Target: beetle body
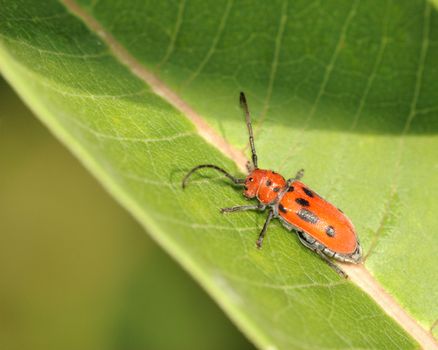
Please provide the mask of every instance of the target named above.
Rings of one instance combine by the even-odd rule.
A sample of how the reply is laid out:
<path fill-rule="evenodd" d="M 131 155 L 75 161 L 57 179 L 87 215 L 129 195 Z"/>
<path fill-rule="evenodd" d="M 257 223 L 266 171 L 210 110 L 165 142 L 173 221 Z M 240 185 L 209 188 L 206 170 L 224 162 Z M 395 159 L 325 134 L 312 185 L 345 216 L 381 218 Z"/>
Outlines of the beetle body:
<path fill-rule="evenodd" d="M 287 229 L 296 231 L 302 244 L 314 251 L 342 276 L 347 277 L 345 273 L 328 258 L 332 258 L 342 262 L 357 263 L 361 262 L 362 250 L 353 225 L 346 215 L 340 210 L 320 196 L 300 181 L 305 171 L 300 169 L 294 177 L 287 180 L 282 176 L 274 171 L 258 168 L 253 135 L 249 112 L 244 94 L 240 94 L 240 102 L 245 111 L 250 143 L 252 154 L 252 165 L 248 166 L 249 175 L 244 179 L 236 178 L 220 167 L 209 164 L 200 165 L 192 169 L 183 180 L 183 189 L 189 177 L 196 171 L 202 168 L 212 168 L 222 173 L 237 185 L 242 185 L 244 189 L 243 195 L 249 199 L 256 199 L 260 202 L 256 205 L 238 206 L 220 209 L 223 213 L 250 210 L 258 210 L 262 211 L 269 207 L 269 214 L 257 241 L 257 247 L 261 248 L 268 226 L 272 218 L 278 218 Z"/>
<path fill-rule="evenodd" d="M 278 217 L 286 229 L 298 231 L 301 242 L 313 250 L 319 250 L 327 256 L 343 262 L 358 263 L 361 258 L 361 248 L 353 224 L 344 213 L 301 182 L 295 179 L 288 184 L 284 177 L 277 173 L 269 170 L 255 169 L 245 178 L 244 191 L 244 196 L 251 199 L 255 198 L 263 205 L 272 207 L 273 217 Z"/>

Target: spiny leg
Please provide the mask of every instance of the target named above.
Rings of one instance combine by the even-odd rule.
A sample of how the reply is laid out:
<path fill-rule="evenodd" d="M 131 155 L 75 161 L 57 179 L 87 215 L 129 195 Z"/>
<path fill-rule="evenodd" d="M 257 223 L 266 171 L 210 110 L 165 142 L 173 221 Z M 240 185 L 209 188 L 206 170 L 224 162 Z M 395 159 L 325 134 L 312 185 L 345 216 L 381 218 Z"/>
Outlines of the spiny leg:
<path fill-rule="evenodd" d="M 246 168 L 249 174 L 250 173 L 254 170 L 254 168 L 253 164 L 249 161 L 247 161 L 246 164 Z"/>
<path fill-rule="evenodd" d="M 344 278 L 348 278 L 348 275 L 340 268 L 329 259 L 323 252 L 319 250 L 315 250 L 315 251 L 329 266 L 337 272 L 340 276 Z"/>
<path fill-rule="evenodd" d="M 304 169 L 299 169 L 301 170 L 297 171 L 296 176 L 295 174 L 294 180 L 300 180 L 304 175 Z"/>
<path fill-rule="evenodd" d="M 321 250 L 318 245 L 317 241 L 310 237 L 306 238 L 305 234 L 302 232 L 296 232 L 298 233 L 298 237 L 302 244 L 311 250 L 315 252 L 333 269 L 342 277 L 344 278 L 348 278 L 348 275 L 340 268 L 331 261 Z"/>
<path fill-rule="evenodd" d="M 267 228 L 274 214 L 272 210 L 269 213 L 264 225 L 257 241 L 256 242 L 257 248 L 261 249 L 263 241 L 267 230 Z"/>
<path fill-rule="evenodd" d="M 289 187 L 292 183 L 292 182 L 300 180 L 304 175 L 304 169 L 300 169 L 296 174 L 295 177 L 291 178 L 287 180 L 287 187 Z"/>
<path fill-rule="evenodd" d="M 257 205 L 251 205 L 235 206 L 226 208 L 222 208 L 220 209 L 221 213 L 226 213 L 242 211 L 255 210 L 263 211 L 266 207 L 265 205 L 259 204 Z"/>

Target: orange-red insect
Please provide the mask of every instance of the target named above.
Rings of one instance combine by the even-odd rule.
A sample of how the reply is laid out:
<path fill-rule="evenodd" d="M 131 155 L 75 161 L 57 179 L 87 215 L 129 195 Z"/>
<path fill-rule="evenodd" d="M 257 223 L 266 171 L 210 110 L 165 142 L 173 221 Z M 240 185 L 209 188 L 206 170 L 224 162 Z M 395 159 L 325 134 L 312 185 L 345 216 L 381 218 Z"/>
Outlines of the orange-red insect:
<path fill-rule="evenodd" d="M 272 218 L 278 218 L 287 229 L 296 231 L 302 244 L 314 251 L 342 276 L 346 277 L 345 273 L 328 258 L 333 258 L 341 262 L 357 263 L 361 261 L 362 250 L 352 223 L 341 211 L 299 181 L 304 176 L 304 169 L 299 170 L 295 176 L 287 180 L 279 174 L 270 170 L 259 169 L 258 166 L 250 115 L 245 96 L 240 92 L 240 103 L 245 113 L 252 155 L 252 164 L 248 163 L 248 169 L 249 175 L 244 179 L 236 178 L 223 169 L 215 165 L 207 164 L 196 166 L 184 177 L 182 185 L 185 187 L 190 176 L 196 171 L 203 168 L 212 168 L 222 173 L 236 184 L 244 187 L 244 196 L 250 199 L 256 198 L 260 203 L 253 205 L 236 206 L 221 209 L 222 213 L 252 210 L 263 211 L 269 207 L 269 213 L 262 230 L 256 243 L 260 249 L 269 224 Z"/>

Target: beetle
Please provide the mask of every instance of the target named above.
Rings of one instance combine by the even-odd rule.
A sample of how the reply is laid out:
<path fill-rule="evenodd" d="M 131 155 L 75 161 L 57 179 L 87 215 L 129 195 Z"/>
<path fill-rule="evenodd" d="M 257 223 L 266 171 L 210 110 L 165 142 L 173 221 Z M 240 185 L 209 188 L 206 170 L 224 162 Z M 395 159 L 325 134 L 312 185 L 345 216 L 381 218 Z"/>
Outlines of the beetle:
<path fill-rule="evenodd" d="M 267 218 L 256 242 L 256 247 L 261 248 L 269 224 L 273 218 L 278 218 L 288 231 L 295 231 L 301 243 L 308 248 L 315 252 L 333 268 L 340 276 L 347 277 L 346 273 L 336 265 L 330 258 L 341 262 L 360 263 L 362 258 L 362 249 L 352 223 L 342 211 L 327 201 L 300 181 L 304 174 L 304 169 L 299 170 L 294 177 L 287 180 L 281 175 L 271 170 L 259 169 L 250 114 L 245 95 L 241 91 L 240 96 L 240 104 L 244 112 L 249 136 L 249 140 L 252 156 L 252 163 L 248 162 L 247 166 L 249 174 L 244 179 L 235 177 L 220 167 L 210 164 L 201 164 L 190 170 L 183 179 L 182 184 L 183 189 L 186 187 L 188 180 L 193 173 L 204 168 L 211 168 L 223 174 L 235 184 L 244 187 L 243 195 L 249 199 L 257 199 L 258 203 L 254 205 L 241 205 L 221 209 L 221 213 L 228 213 L 251 210 L 263 211 L 268 208 L 269 212 Z"/>

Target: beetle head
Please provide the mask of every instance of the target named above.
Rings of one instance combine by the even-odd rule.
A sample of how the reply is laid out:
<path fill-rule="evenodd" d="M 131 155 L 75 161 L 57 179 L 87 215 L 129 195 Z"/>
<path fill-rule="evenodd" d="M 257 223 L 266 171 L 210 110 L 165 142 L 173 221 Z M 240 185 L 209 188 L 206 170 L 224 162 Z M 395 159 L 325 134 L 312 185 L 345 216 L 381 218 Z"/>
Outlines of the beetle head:
<path fill-rule="evenodd" d="M 259 169 L 255 169 L 247 176 L 245 180 L 244 191 L 244 196 L 248 198 L 252 198 L 256 197 L 259 188 L 261 184 L 261 181 L 265 178 L 266 174 L 265 176 L 266 171 L 264 170 Z"/>

